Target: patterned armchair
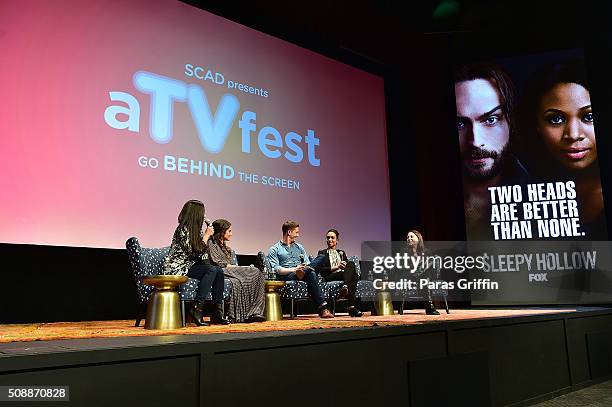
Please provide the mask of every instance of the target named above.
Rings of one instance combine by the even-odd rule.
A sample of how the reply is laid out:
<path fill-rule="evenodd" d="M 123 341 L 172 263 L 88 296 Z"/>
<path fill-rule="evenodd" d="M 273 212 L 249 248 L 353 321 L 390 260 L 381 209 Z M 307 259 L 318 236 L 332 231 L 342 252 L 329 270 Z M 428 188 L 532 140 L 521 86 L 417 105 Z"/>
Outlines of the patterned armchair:
<path fill-rule="evenodd" d="M 356 297 L 363 301 L 372 301 L 374 297 L 375 293 L 372 281 L 362 280 L 361 271 L 361 267 L 359 259 L 355 256 L 352 256 L 347 259 L 354 264 L 358 278 L 356 294 Z M 338 296 L 341 289 L 344 284 L 344 281 L 331 281 L 326 283 L 328 291 L 329 297 L 332 303 L 332 312 L 335 316 L 336 302 L 339 301 Z"/>
<path fill-rule="evenodd" d="M 402 300 L 399 307 L 399 314 L 402 315 L 404 310 L 404 306 L 406 301 L 414 300 L 415 301 L 428 301 L 427 296 L 425 291 L 420 289 L 413 289 L 411 290 L 407 289 L 397 293 L 401 296 Z M 448 294 L 448 290 L 444 289 L 431 289 L 430 294 L 432 301 L 438 298 L 442 297 L 444 301 L 446 313 L 448 314 L 450 313 L 447 299 Z M 440 278 L 440 269 L 431 270 L 430 281 L 436 282 L 437 281 L 442 281 Z M 422 275 L 416 275 L 413 277 L 418 279 Z M 428 277 L 425 274 L 424 277 Z"/>
<path fill-rule="evenodd" d="M 135 322 L 135 326 L 139 326 L 146 313 L 146 306 L 149 298 L 154 289 L 152 286 L 147 285 L 142 282 L 142 278 L 146 276 L 163 274 L 163 264 L 165 257 L 169 254 L 170 247 L 156 248 L 143 248 L 136 237 L 131 237 L 126 242 L 126 247 L 135 282 L 137 289 L 137 296 L 140 307 L 139 308 L 138 315 Z M 181 303 L 183 326 L 185 326 L 185 302 L 194 300 L 196 296 L 199 280 L 189 278 L 187 282 L 179 286 Z M 225 279 L 224 296 L 224 300 L 228 299 L 231 292 L 231 283 Z"/>
<path fill-rule="evenodd" d="M 291 281 L 286 281 L 281 294 L 281 299 L 288 299 L 290 302 L 290 314 L 291 318 L 295 318 L 298 314 L 297 309 L 297 301 L 310 300 L 311 296 L 309 295 L 306 282 L 297 280 L 293 280 Z M 324 298 L 329 298 L 329 294 L 327 290 L 327 285 L 321 276 L 317 274 L 319 285 L 321 288 Z"/>

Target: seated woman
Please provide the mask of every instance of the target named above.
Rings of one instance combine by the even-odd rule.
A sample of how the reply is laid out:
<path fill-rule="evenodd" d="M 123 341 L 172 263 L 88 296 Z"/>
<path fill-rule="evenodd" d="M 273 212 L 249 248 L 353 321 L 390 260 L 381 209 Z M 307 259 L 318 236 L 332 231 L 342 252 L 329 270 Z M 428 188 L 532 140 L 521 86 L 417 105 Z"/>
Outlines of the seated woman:
<path fill-rule="evenodd" d="M 232 282 L 232 293 L 229 300 L 228 316 L 231 320 L 237 322 L 265 322 L 264 311 L 264 295 L 265 279 L 262 271 L 253 266 L 238 266 L 235 252 L 226 244 L 232 237 L 231 223 L 224 219 L 218 219 L 213 222 L 214 233 L 208 245 L 208 252 L 212 262 L 225 270 L 225 276 Z"/>
<path fill-rule="evenodd" d="M 326 234 L 326 240 L 327 248 L 318 251 L 318 256 L 324 256 L 324 259 L 316 269 L 326 281 L 344 281 L 345 284 L 340 291 L 340 298 L 348 297 L 348 312 L 351 317 L 361 317 L 363 314 L 356 306 L 357 301 L 355 297 L 358 278 L 354 264 L 348 261 L 346 253 L 342 250 L 337 249 L 339 233 L 336 229 L 330 229 Z"/>
<path fill-rule="evenodd" d="M 406 238 L 408 249 L 408 254 L 412 256 L 418 257 L 426 255 L 426 251 L 423 238 L 420 232 L 416 230 L 410 230 L 407 234 L 407 238 Z M 430 291 L 428 287 L 423 290 L 423 294 L 425 298 L 425 311 L 427 315 L 439 315 L 439 312 L 435 308 L 432 300 Z M 427 274 L 428 270 L 421 269 L 415 271 L 415 275 L 421 278 L 428 278 Z M 424 264 L 422 262 L 418 264 Z"/>
<path fill-rule="evenodd" d="M 223 318 L 222 305 L 223 300 L 224 278 L 223 271 L 220 267 L 214 266 L 209 261 L 207 251 L 207 242 L 214 231 L 211 227 L 207 227 L 205 232 L 202 231 L 205 218 L 205 208 L 203 202 L 196 200 L 191 200 L 185 203 L 178 217 L 178 225 L 174 233 L 169 253 L 164 262 L 164 274 L 184 275 L 188 277 L 200 280 L 197 293 L 195 306 L 189 311 L 198 326 L 207 326 L 202 320 L 204 302 L 212 288 L 212 299 L 216 306 L 211 319 L 212 324 L 229 324 L 228 320 Z"/>

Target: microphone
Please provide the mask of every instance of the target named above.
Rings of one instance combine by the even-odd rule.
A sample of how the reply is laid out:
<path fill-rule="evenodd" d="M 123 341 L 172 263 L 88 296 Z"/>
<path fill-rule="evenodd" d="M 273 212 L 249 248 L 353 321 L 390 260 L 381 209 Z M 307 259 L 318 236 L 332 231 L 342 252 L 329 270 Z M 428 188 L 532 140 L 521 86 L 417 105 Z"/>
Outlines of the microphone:
<path fill-rule="evenodd" d="M 303 264 L 304 262 L 304 255 L 302 254 L 299 255 L 301 263 Z"/>
<path fill-rule="evenodd" d="M 209 218 L 205 217 L 204 220 L 205 224 L 209 227 L 211 226 L 212 222 Z"/>
<path fill-rule="evenodd" d="M 262 250 L 257 253 L 257 258 L 259 263 L 259 267 L 258 267 L 262 272 L 270 274 L 270 270 L 268 270 L 268 268 L 266 264 L 266 260 L 265 255 Z"/>

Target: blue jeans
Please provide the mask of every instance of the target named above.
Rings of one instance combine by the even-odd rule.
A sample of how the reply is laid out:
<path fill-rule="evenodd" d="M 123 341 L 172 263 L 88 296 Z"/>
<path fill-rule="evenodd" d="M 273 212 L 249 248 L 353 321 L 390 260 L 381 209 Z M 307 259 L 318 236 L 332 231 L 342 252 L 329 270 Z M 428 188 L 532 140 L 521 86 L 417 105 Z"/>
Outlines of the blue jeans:
<path fill-rule="evenodd" d="M 307 269 L 306 268 L 303 280 L 302 281 L 306 282 L 310 296 L 312 297 L 317 307 L 321 307 L 328 304 L 323 296 L 322 286 L 320 286 L 318 276 L 313 270 Z M 290 273 L 285 275 L 278 275 L 278 280 L 285 281 L 298 280 L 297 276 L 295 272 Z M 316 269 L 324 259 L 324 256 L 318 256 L 308 265 Z"/>
<path fill-rule="evenodd" d="M 224 277 L 224 273 L 222 268 L 207 264 L 195 263 L 189 270 L 187 275 L 188 277 L 200 280 L 196 296 L 196 301 L 200 303 L 206 300 L 208 294 L 212 292 L 212 299 L 214 303 L 223 303 Z"/>

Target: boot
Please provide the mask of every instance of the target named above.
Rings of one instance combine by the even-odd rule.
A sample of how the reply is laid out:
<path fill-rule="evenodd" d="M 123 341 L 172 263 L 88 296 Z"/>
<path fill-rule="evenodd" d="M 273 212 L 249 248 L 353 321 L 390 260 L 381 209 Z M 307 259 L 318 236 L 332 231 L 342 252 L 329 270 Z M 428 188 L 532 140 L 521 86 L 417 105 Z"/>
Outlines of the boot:
<path fill-rule="evenodd" d="M 362 317 L 364 313 L 355 306 L 351 306 L 348 308 L 348 312 L 351 317 Z"/>
<path fill-rule="evenodd" d="M 430 302 L 427 302 L 425 307 L 425 311 L 427 315 L 440 315 L 438 311 L 435 308 L 432 301 L 428 301 Z"/>
<path fill-rule="evenodd" d="M 197 326 L 208 326 L 208 324 L 202 320 L 202 319 L 204 315 L 204 304 L 201 302 L 196 302 L 196 304 L 191 308 L 189 312 L 190 314 L 193 318 Z"/>
<path fill-rule="evenodd" d="M 216 305 L 215 303 L 215 308 L 211 317 L 211 324 L 227 325 L 231 323 L 230 322 L 229 320 L 224 318 L 223 315 L 223 308 L 221 303 L 217 303 Z"/>

